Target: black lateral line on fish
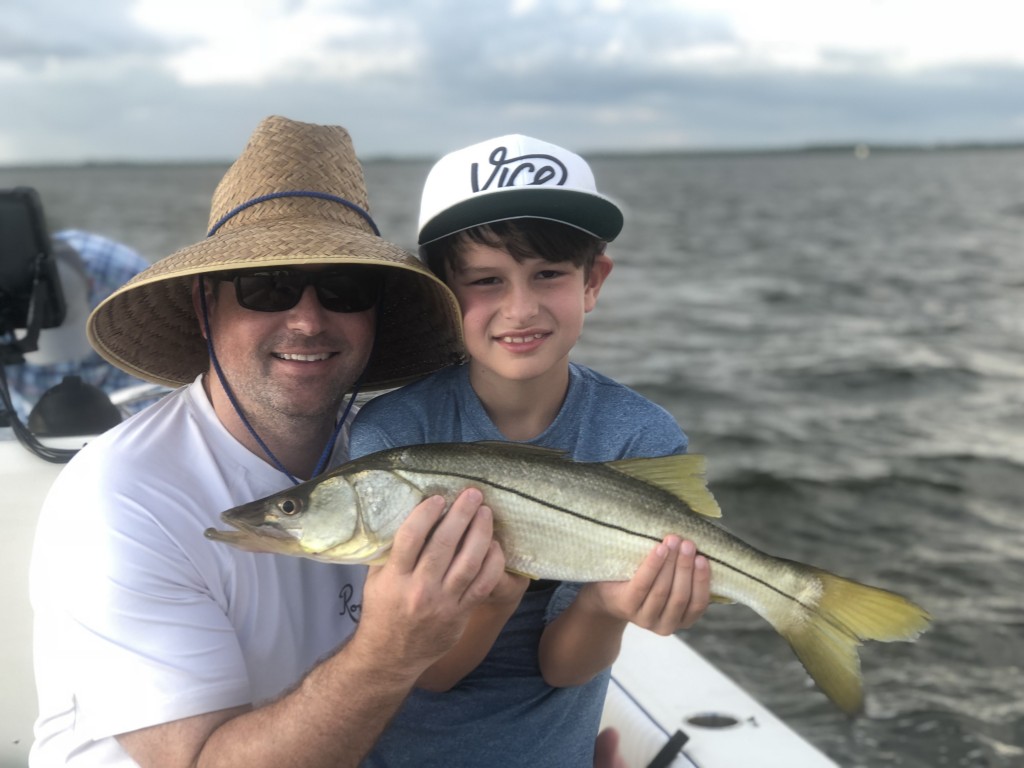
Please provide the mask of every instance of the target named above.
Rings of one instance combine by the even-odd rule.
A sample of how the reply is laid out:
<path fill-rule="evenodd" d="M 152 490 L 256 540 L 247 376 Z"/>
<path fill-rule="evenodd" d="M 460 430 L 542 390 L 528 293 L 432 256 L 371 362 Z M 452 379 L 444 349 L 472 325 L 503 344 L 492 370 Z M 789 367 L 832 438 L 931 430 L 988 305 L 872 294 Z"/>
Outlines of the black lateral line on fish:
<path fill-rule="evenodd" d="M 579 519 L 593 523 L 599 526 L 656 542 L 660 542 L 658 538 L 626 528 L 622 526 L 597 519 L 576 511 L 555 505 L 548 501 L 535 497 L 523 492 L 519 489 L 503 485 L 491 479 L 466 475 L 457 475 L 482 487 L 490 486 L 512 494 Z M 452 477 L 453 473 L 449 471 L 434 471 L 418 468 L 415 473 L 427 475 L 436 475 L 444 477 Z"/>
<path fill-rule="evenodd" d="M 516 488 L 503 485 L 490 479 L 465 475 L 458 476 L 484 487 L 489 486 L 511 493 L 576 518 L 590 522 L 608 529 L 617 531 L 658 543 L 661 539 L 612 523 L 596 519 L 585 514 L 553 504 L 549 501 L 534 497 Z M 711 562 L 735 572 L 796 603 L 808 610 L 816 611 L 816 606 L 807 604 L 798 597 L 783 591 L 774 585 L 725 561 L 714 557 L 698 550 L 698 552 Z M 434 471 L 418 468 L 414 470 L 419 474 L 452 477 L 453 473 L 449 471 Z M 848 629 L 841 625 L 837 627 L 843 631 L 849 633 Z"/>

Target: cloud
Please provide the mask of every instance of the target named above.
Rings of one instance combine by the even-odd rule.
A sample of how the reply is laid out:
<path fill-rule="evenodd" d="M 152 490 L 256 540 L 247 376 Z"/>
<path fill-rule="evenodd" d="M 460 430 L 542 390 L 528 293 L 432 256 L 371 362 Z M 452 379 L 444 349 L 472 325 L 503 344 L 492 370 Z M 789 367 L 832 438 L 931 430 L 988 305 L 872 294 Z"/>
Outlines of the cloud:
<path fill-rule="evenodd" d="M 428 155 L 511 130 L 533 133 L 583 150 L 766 147 L 847 141 L 906 142 L 993 141 L 1024 137 L 1024 105 L 1013 99 L 1024 74 L 1024 50 L 1015 40 L 1019 12 L 990 0 L 974 0 L 970 11 L 911 0 L 783 0 L 770 4 L 748 0 L 513 0 L 505 2 L 445 0 L 104 0 L 86 4 L 33 0 L 0 21 L 0 100 L 10 106 L 0 127 L 0 163 L 124 159 L 226 159 L 235 156 L 258 120 L 273 112 L 302 120 L 345 124 L 363 154 Z"/>
<path fill-rule="evenodd" d="M 162 0 L 141 0 L 133 11 L 136 19 L 150 30 L 181 39 L 192 39 L 192 44 L 166 59 L 166 67 L 186 86 L 229 84 L 260 84 L 320 77 L 341 81 L 409 70 L 402 42 L 404 16 L 382 14 L 372 6 L 355 3 L 287 2 L 280 0 L 176 0 L 173 4 Z M 194 18 L 204 17 L 201 28 L 194 23 Z"/>
<path fill-rule="evenodd" d="M 5 4 L 0 30 L 0 61 L 17 64 L 29 71 L 36 71 L 56 64 L 79 63 L 89 60 L 107 60 L 132 54 L 150 56 L 159 55 L 173 50 L 174 46 L 160 34 L 143 29 L 132 20 L 131 11 L 135 0 L 91 0 L 87 3 L 70 3 L 65 0 L 32 0 L 28 2 Z"/>

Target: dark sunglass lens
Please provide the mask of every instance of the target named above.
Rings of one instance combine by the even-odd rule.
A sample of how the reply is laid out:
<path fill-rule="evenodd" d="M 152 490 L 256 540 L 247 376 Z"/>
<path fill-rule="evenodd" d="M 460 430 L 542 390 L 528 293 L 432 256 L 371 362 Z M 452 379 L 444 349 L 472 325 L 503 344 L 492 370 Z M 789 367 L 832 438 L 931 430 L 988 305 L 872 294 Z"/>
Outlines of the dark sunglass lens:
<path fill-rule="evenodd" d="M 298 274 L 278 269 L 277 271 L 255 272 L 240 274 L 235 276 L 236 293 L 239 304 L 243 307 L 251 310 L 272 312 L 290 309 L 298 303 L 306 283 Z"/>
<path fill-rule="evenodd" d="M 313 272 L 284 269 L 232 273 L 226 273 L 223 279 L 231 279 L 235 286 L 238 303 L 246 309 L 265 312 L 288 311 L 298 304 L 307 285 L 314 286 L 321 305 L 329 311 L 349 313 L 366 311 L 376 305 L 381 292 L 381 277 L 377 271 L 356 266 L 333 271 Z"/>
<path fill-rule="evenodd" d="M 340 271 L 321 274 L 315 282 L 319 299 L 323 307 L 329 311 L 350 313 L 366 311 L 376 305 L 380 292 L 380 282 L 376 275 L 369 272 L 358 271 Z"/>

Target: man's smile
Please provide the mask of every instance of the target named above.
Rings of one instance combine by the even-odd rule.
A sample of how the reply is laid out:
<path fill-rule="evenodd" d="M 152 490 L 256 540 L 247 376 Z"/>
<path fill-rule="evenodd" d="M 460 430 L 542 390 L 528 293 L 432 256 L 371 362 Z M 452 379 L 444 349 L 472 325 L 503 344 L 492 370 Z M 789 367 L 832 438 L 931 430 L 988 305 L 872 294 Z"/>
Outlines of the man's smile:
<path fill-rule="evenodd" d="M 324 361 L 337 354 L 332 352 L 328 352 L 313 354 L 306 353 L 302 354 L 298 353 L 275 353 L 271 355 L 278 359 L 289 361 L 311 362 Z"/>

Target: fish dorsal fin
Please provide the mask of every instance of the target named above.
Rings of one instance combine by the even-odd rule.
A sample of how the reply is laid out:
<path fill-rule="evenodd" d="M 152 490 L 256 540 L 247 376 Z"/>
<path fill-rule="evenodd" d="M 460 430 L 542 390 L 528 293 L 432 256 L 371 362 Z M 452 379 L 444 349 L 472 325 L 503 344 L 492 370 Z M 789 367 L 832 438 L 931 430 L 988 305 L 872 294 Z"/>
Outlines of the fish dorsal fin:
<path fill-rule="evenodd" d="M 606 466 L 634 478 L 659 487 L 680 498 L 693 512 L 709 518 L 718 518 L 723 515 L 717 502 L 706 485 L 705 468 L 705 456 L 697 454 L 675 454 L 662 457 L 633 458 L 607 462 Z M 566 451 L 524 443 L 496 441 L 476 441 L 475 445 L 500 448 L 506 451 L 572 460 Z"/>
<path fill-rule="evenodd" d="M 633 458 L 609 462 L 607 466 L 631 477 L 647 482 L 671 493 L 686 503 L 693 512 L 709 518 L 719 518 L 722 514 L 720 507 L 707 487 L 705 472 L 706 464 L 704 456 L 696 454 L 680 454 L 653 458 Z"/>
<path fill-rule="evenodd" d="M 565 450 L 551 448 L 528 443 L 494 440 L 480 440 L 471 444 L 487 447 L 496 448 L 511 452 L 517 452 L 525 454 L 533 453 L 538 456 L 555 457 L 560 457 L 569 460 L 568 454 Z"/>

